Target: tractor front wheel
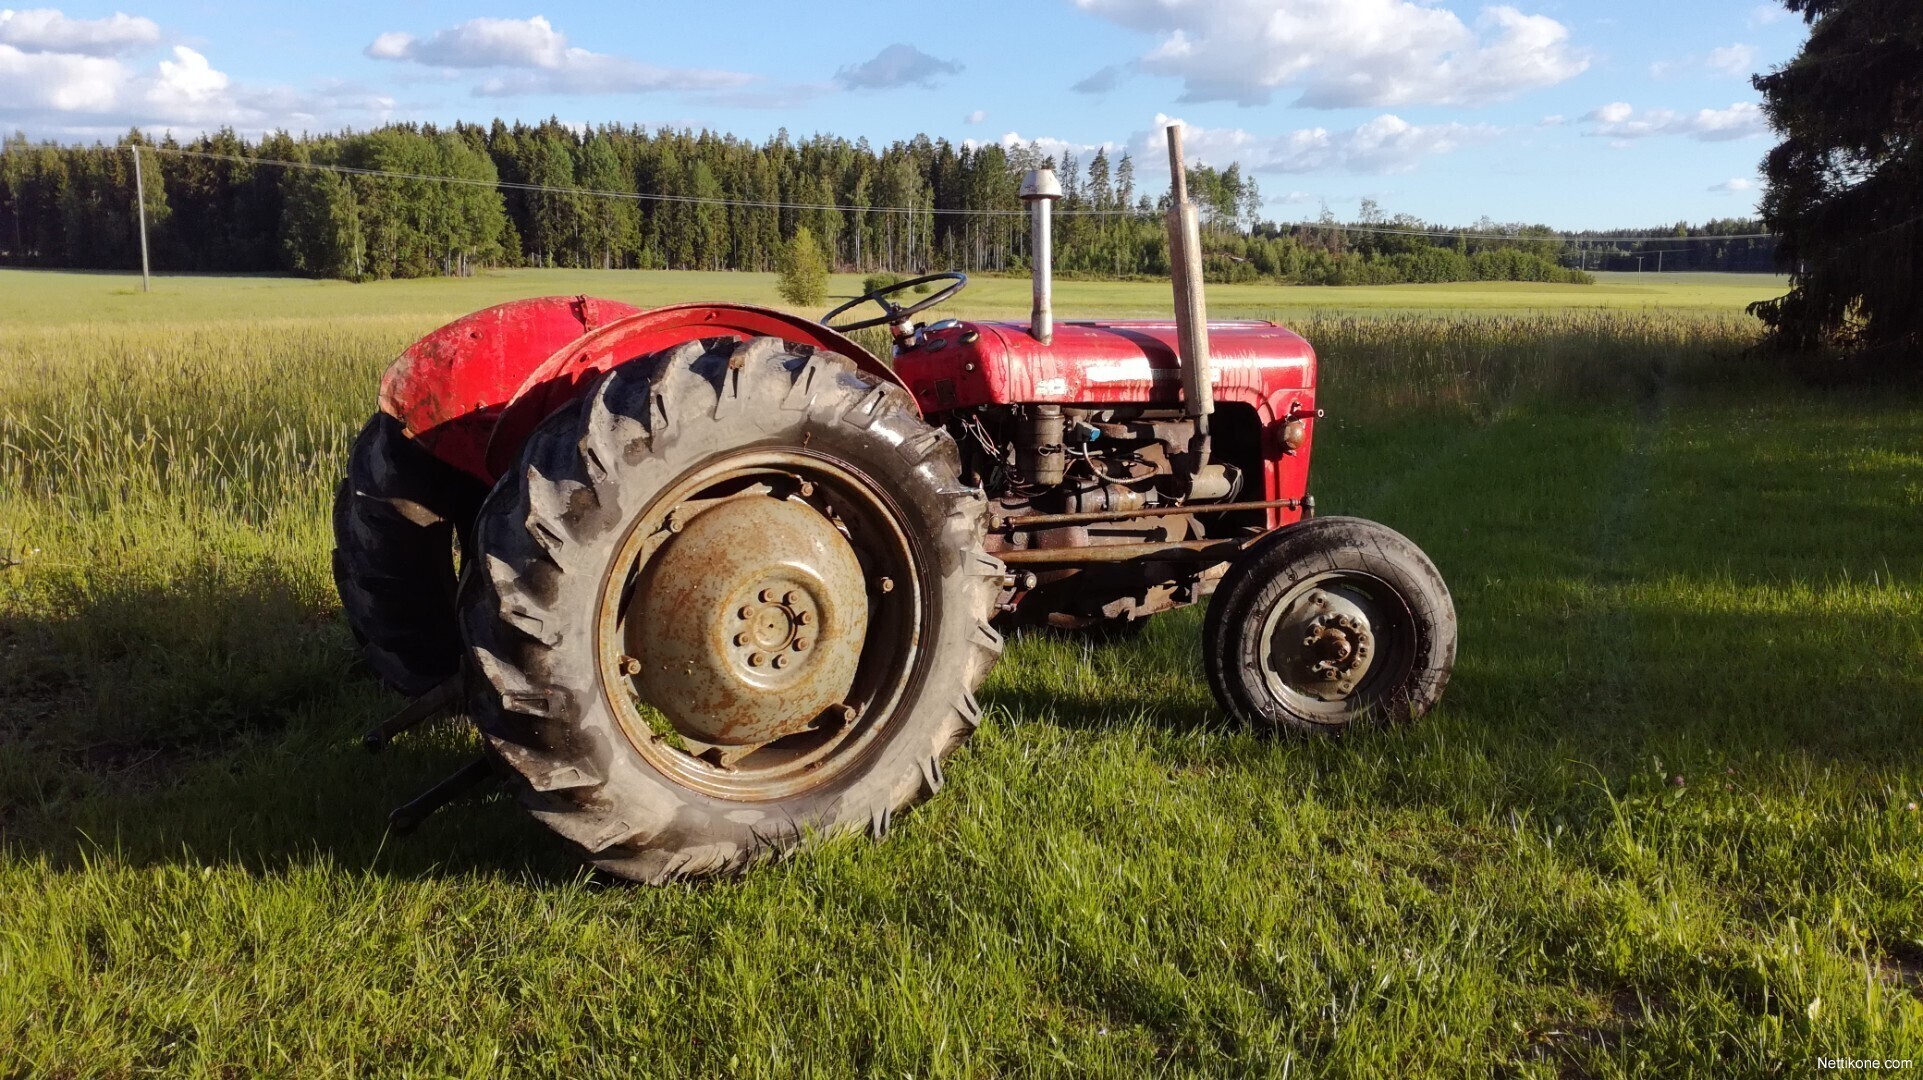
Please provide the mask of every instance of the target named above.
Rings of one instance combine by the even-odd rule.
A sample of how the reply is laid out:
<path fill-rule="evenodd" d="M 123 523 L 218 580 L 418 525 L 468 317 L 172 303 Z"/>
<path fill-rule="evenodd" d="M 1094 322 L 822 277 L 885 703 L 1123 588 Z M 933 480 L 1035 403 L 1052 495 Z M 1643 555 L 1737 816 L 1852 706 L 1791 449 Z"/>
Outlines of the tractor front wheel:
<path fill-rule="evenodd" d="M 1216 698 L 1231 715 L 1252 726 L 1313 734 L 1337 734 L 1357 724 L 1413 719 L 1427 712 L 1440 699 L 1454 665 L 1457 631 L 1453 602 L 1438 570 L 1413 542 L 1381 524 L 1356 518 L 1327 517 L 1285 527 L 1258 541 L 1231 566 L 1210 602 L 1204 625 L 1204 665 Z"/>
<path fill-rule="evenodd" d="M 986 502 L 962 482 L 953 438 L 922 421 L 904 390 L 866 378 L 846 358 L 769 339 L 715 338 L 621 365 L 539 427 L 481 511 L 459 605 L 472 663 L 470 711 L 528 808 L 605 870 L 649 883 L 727 873 L 823 834 L 885 831 L 893 814 L 942 786 L 942 761 L 980 722 L 973 692 L 1002 647 L 990 625 L 1006 571 L 983 550 Z"/>

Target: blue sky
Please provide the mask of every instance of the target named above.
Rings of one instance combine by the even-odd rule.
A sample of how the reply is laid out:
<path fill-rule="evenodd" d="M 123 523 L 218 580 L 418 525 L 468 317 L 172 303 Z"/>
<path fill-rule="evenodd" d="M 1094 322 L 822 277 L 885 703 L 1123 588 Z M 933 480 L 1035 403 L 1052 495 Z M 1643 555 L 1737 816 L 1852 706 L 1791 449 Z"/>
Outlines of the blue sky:
<path fill-rule="evenodd" d="M 1802 22 L 1767 0 L 1546 0 L 1484 5 L 1426 0 L 1030 0 L 915 4 L 845 0 L 830 4 L 688 1 L 566 6 L 465 2 L 233 5 L 194 0 L 130 0 L 130 5 L 0 9 L 0 128 L 58 140 L 113 138 L 131 124 L 188 134 L 227 123 L 246 133 L 495 117 L 706 126 L 759 140 L 782 128 L 887 142 L 920 132 L 957 141 L 1038 140 L 1051 151 L 1131 148 L 1144 186 L 1166 182 L 1159 127 L 1170 116 L 1188 124 L 1191 157 L 1253 170 L 1276 220 L 1354 213 L 1363 197 L 1436 223 L 1529 221 L 1565 228 L 1636 226 L 1748 214 L 1755 204 L 1758 162 L 1771 143 L 1747 76 L 1789 59 L 1805 34 Z"/>

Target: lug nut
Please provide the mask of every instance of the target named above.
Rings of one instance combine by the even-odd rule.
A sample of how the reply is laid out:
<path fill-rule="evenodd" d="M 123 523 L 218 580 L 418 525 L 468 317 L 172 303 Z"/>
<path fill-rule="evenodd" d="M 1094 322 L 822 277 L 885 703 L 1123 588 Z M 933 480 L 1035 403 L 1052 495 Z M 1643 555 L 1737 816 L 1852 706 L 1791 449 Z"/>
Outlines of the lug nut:
<path fill-rule="evenodd" d="M 879 589 L 882 593 L 888 593 L 893 591 L 894 587 L 894 583 L 891 577 L 884 576 L 880 578 L 878 583 Z"/>
<path fill-rule="evenodd" d="M 803 598 L 799 591 L 793 590 L 789 590 L 783 595 L 782 602 L 786 605 L 792 607 L 799 605 Z"/>
<path fill-rule="evenodd" d="M 811 647 L 813 643 L 811 639 L 804 637 L 799 637 L 794 640 L 793 647 L 796 651 L 805 651 Z"/>
<path fill-rule="evenodd" d="M 804 481 L 800 484 L 799 493 L 804 497 L 812 496 L 815 490 L 815 486 L 812 482 Z"/>
<path fill-rule="evenodd" d="M 742 619 L 746 619 L 751 618 L 754 613 L 754 607 L 747 605 L 743 605 L 737 612 L 737 616 Z"/>
<path fill-rule="evenodd" d="M 789 661 L 787 656 L 779 654 L 773 657 L 772 666 L 777 669 L 782 669 L 786 667 Z"/>
<path fill-rule="evenodd" d="M 750 654 L 748 658 L 749 665 L 755 667 L 759 667 L 766 663 L 768 658 L 765 654 L 757 651 Z"/>
<path fill-rule="evenodd" d="M 735 635 L 732 642 L 737 646 L 743 646 L 747 645 L 750 639 L 747 633 L 743 632 Z"/>
<path fill-rule="evenodd" d="M 629 676 L 637 675 L 641 669 L 641 663 L 637 658 L 623 655 L 619 662 L 619 668 L 622 673 Z"/>
<path fill-rule="evenodd" d="M 811 625 L 814 620 L 813 612 L 806 610 L 802 610 L 797 615 L 796 620 L 799 625 L 806 626 Z"/>
<path fill-rule="evenodd" d="M 758 597 L 763 604 L 776 602 L 776 593 L 771 589 L 764 589 L 759 592 Z"/>

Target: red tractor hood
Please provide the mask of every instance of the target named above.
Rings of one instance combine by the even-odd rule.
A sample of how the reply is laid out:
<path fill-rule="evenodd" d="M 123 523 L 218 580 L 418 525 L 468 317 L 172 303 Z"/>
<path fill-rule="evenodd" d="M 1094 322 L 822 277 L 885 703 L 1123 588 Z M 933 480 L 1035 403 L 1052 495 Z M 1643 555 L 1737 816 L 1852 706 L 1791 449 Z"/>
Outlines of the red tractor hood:
<path fill-rule="evenodd" d="M 971 405 L 1031 402 L 1074 404 L 1179 404 L 1181 383 L 1176 326 L 1170 321 L 1056 322 L 1052 344 L 1042 345 L 1021 322 L 978 322 L 929 334 L 921 344 L 897 352 L 894 367 L 927 413 Z M 1295 332 L 1270 322 L 1210 322 L 1211 378 L 1217 401 L 1254 405 L 1260 413 L 1287 414 L 1290 405 L 1278 399 L 1294 394 L 1307 404 L 1315 384 L 1315 354 L 1309 343 Z"/>

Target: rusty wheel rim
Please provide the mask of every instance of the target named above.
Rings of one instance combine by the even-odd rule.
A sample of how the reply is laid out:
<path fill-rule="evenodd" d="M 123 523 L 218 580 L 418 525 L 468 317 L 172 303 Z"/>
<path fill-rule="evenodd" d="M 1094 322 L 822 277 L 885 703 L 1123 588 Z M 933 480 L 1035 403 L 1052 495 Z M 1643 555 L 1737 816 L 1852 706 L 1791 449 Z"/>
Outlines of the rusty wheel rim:
<path fill-rule="evenodd" d="M 1387 582 L 1376 576 L 1352 571 L 1331 571 L 1313 576 L 1291 587 L 1268 608 L 1257 641 L 1257 661 L 1268 693 L 1295 713 L 1325 722 L 1342 722 L 1357 712 L 1383 702 L 1406 678 L 1415 652 L 1414 621 L 1403 599 Z"/>
<path fill-rule="evenodd" d="M 602 584 L 597 621 L 597 657 L 603 692 L 631 745 L 656 769 L 681 784 L 719 797 L 748 801 L 784 798 L 828 784 L 875 749 L 921 679 L 929 606 L 923 585 L 933 574 L 922 546 L 912 541 L 899 507 L 877 483 L 849 463 L 804 450 L 756 450 L 720 456 L 687 473 L 635 517 Z M 713 715 L 713 704 L 748 714 Z M 671 648 L 657 635 L 664 629 L 674 635 Z"/>

